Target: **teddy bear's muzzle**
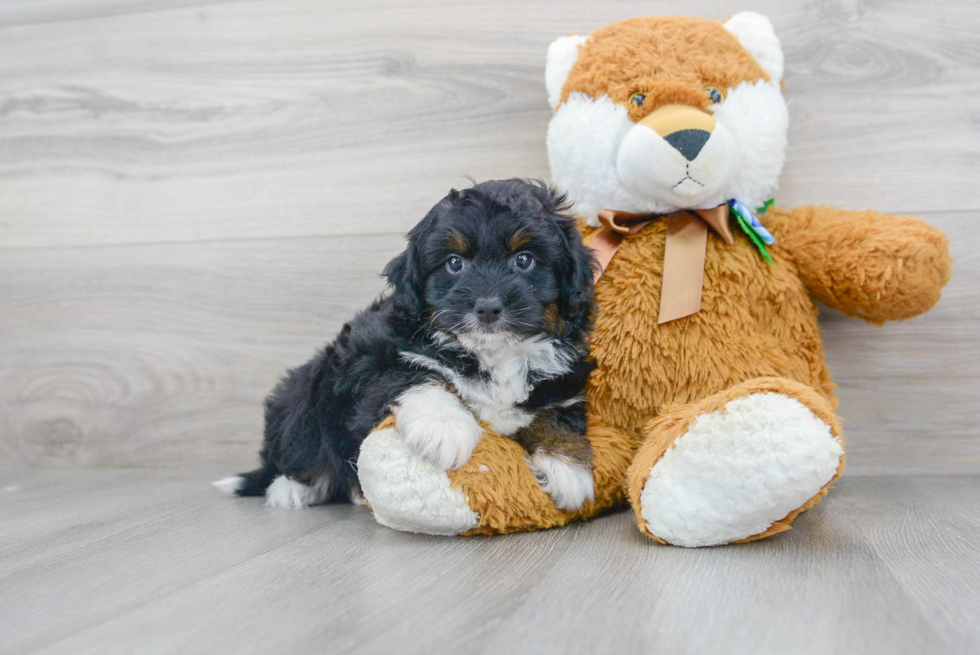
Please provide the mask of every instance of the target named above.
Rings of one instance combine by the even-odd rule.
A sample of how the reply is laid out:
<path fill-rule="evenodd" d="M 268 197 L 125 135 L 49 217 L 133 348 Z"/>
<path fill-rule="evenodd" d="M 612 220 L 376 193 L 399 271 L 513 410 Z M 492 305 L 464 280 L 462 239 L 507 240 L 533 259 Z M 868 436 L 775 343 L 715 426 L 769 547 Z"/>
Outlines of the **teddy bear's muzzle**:
<path fill-rule="evenodd" d="M 633 192 L 679 208 L 689 208 L 724 203 L 727 189 L 735 176 L 738 160 L 737 147 L 729 131 L 711 115 L 694 107 L 682 105 L 667 105 L 651 113 L 634 126 L 624 138 L 618 153 L 617 167 L 620 178 Z"/>

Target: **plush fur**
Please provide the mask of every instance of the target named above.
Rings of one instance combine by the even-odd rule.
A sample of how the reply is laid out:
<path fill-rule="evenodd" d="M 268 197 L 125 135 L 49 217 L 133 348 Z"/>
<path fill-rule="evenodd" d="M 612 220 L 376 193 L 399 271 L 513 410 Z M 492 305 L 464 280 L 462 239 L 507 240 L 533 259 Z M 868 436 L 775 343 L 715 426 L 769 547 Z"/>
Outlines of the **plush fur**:
<path fill-rule="evenodd" d="M 549 455 L 573 462 L 577 475 L 544 476 L 541 483 L 568 508 L 577 508 L 592 492 L 589 444 L 585 437 L 584 387 L 592 366 L 587 360 L 587 337 L 593 321 L 593 258 L 565 210 L 564 198 L 540 184 L 510 180 L 487 182 L 447 196 L 410 232 L 408 248 L 384 269 L 393 290 L 345 326 L 337 339 L 306 364 L 287 373 L 266 401 L 265 437 L 259 470 L 216 482 L 217 488 L 244 496 L 265 495 L 270 506 L 301 507 L 324 502 L 359 500 L 362 494 L 354 466 L 363 439 L 392 411 L 401 437 L 411 450 L 440 470 L 463 467 L 487 427 L 518 441 L 531 457 Z"/>
<path fill-rule="evenodd" d="M 381 524 L 398 530 L 443 535 L 453 535 L 475 529 L 479 522 L 479 515 L 468 507 L 467 499 L 462 492 L 451 487 L 445 471 L 421 458 L 406 445 L 405 441 L 396 431 L 393 418 L 388 418 L 362 445 L 359 469 L 365 496 L 372 498 L 375 519 Z"/>
<path fill-rule="evenodd" d="M 830 481 L 840 476 L 844 469 L 843 443 L 840 422 L 830 399 L 806 385 L 788 378 L 754 378 L 694 403 L 672 406 L 658 415 L 646 428 L 648 438 L 629 466 L 626 484 L 640 530 L 658 542 L 689 546 L 753 541 L 789 530 L 795 517 L 818 502 L 827 492 Z M 717 421 L 735 420 L 734 424 L 715 432 L 733 444 L 726 456 L 715 461 L 715 466 L 702 466 L 699 474 L 679 477 L 673 485 L 665 485 L 660 481 L 647 487 L 648 478 L 661 476 L 661 465 L 669 469 L 671 462 L 664 455 L 689 436 L 693 426 L 702 416 Z M 790 439 L 781 438 L 783 417 L 769 411 L 757 423 L 736 410 L 730 418 L 728 412 L 732 403 L 744 403 L 747 399 L 772 400 L 784 405 L 791 401 L 804 410 L 804 422 L 817 430 L 816 440 L 789 431 Z M 694 513 L 675 512 L 677 505 L 667 507 L 669 515 L 689 518 L 686 535 L 660 533 L 650 521 L 665 513 L 653 503 L 643 503 L 666 489 L 670 494 L 685 486 L 688 496 L 701 496 L 702 502 Z M 779 503 L 794 493 L 798 493 L 795 510 Z M 702 454 L 712 455 L 717 441 L 703 441 Z M 804 484 L 819 487 L 819 492 L 809 497 Z M 767 529 L 758 529 L 759 514 L 770 524 Z M 746 533 L 739 536 L 730 532 L 732 525 Z M 693 525 L 702 528 L 701 534 L 694 535 Z M 750 498 L 762 502 L 745 502 L 746 491 Z M 739 448 L 744 451 L 756 449 L 756 453 L 738 453 Z M 709 539 L 705 525 L 715 534 Z M 755 486 L 742 483 L 748 477 Z M 739 516 L 748 511 L 757 516 Z"/>
<path fill-rule="evenodd" d="M 568 70 L 546 138 L 553 181 L 571 194 L 577 214 L 596 227 L 598 211 L 609 208 L 631 213 L 668 213 L 681 208 L 711 208 L 735 197 L 751 208 L 759 206 L 774 195 L 785 156 L 788 112 L 777 82 L 748 54 L 736 35 L 717 22 L 690 18 L 660 17 L 628 20 L 596 31 L 578 46 L 578 55 Z M 696 157 L 688 159 L 659 134 L 641 123 L 663 109 L 678 106 L 703 111 L 715 125 Z M 742 28 L 745 40 L 762 33 L 761 48 L 768 53 L 773 47 L 759 22 L 738 15 L 728 22 Z M 558 70 L 549 72 L 549 86 L 568 63 L 568 53 Z M 781 50 L 767 56 L 781 73 Z M 635 59 L 620 61 L 623 51 L 635 52 Z M 723 94 L 721 103 L 713 101 L 710 88 Z M 644 98 L 640 104 L 630 100 L 638 94 Z"/>
<path fill-rule="evenodd" d="M 914 218 L 807 205 L 793 209 L 771 208 L 760 218 L 775 238 L 769 264 L 733 222 L 736 243 L 728 245 L 713 231 L 708 232 L 700 312 L 658 325 L 666 235 L 665 221 L 655 220 L 624 240 L 595 288 L 598 314 L 589 351 L 597 367 L 588 382 L 588 438 L 592 446 L 595 486 L 593 499 L 574 512 L 557 510 L 533 479 L 516 444 L 493 433 L 486 434 L 466 465 L 446 474 L 452 488 L 460 491 L 480 523 L 463 534 L 492 534 L 554 526 L 591 517 L 627 501 L 633 506 L 639 530 L 656 541 L 688 546 L 750 541 L 788 530 L 794 518 L 820 500 L 844 468 L 844 454 L 834 384 L 827 368 L 817 318 L 817 301 L 876 324 L 913 317 L 933 307 L 950 275 L 949 245 L 941 232 Z M 549 55 L 548 89 L 557 107 L 547 136 L 553 179 L 570 192 L 587 243 L 597 230 L 597 211 L 672 212 L 735 198 L 754 209 L 774 193 L 785 152 L 786 112 L 777 81 L 782 77 L 782 53 L 768 20 L 746 12 L 726 22 L 677 17 L 641 18 L 610 25 L 581 40 L 566 40 Z M 704 155 L 712 159 L 696 174 L 704 185 L 717 185 L 704 199 L 667 194 L 656 167 L 674 171 L 678 162 L 696 163 Z M 723 126 L 732 146 L 708 147 Z M 634 152 L 622 157 L 632 134 L 643 135 Z M 558 91 L 559 71 L 568 71 Z"/>
<path fill-rule="evenodd" d="M 843 462 L 843 447 L 827 421 L 789 393 L 780 393 L 774 388 L 746 394 L 751 385 L 744 385 L 722 406 L 714 397 L 687 412 L 688 423 L 679 430 L 671 420 L 674 435 L 663 434 L 651 426 L 650 433 L 670 445 L 644 472 L 642 462 L 634 461 L 636 475 L 646 477 L 635 486 L 641 495 L 633 501 L 639 513 L 638 523 L 646 533 L 673 544 L 688 546 L 716 545 L 760 535 L 813 497 L 815 489 L 822 489 L 838 474 Z M 663 425 L 668 414 L 661 414 L 659 424 Z"/>

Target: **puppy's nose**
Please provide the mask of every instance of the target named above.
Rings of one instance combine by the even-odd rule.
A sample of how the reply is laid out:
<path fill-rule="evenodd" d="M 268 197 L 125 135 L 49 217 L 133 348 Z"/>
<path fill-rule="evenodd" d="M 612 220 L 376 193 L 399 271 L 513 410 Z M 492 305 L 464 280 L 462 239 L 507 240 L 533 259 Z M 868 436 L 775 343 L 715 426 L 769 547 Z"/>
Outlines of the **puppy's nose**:
<path fill-rule="evenodd" d="M 496 297 L 494 298 L 482 298 L 476 301 L 474 307 L 474 311 L 482 322 L 489 324 L 495 322 L 500 316 L 504 308 L 502 300 Z"/>

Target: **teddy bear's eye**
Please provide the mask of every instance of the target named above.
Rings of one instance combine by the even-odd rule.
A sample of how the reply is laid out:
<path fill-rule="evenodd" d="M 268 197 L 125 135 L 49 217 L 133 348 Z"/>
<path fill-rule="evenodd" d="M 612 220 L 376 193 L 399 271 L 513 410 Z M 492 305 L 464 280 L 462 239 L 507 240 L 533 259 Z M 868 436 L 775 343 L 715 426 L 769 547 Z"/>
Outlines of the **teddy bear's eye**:
<path fill-rule="evenodd" d="M 629 101 L 631 104 L 641 108 L 646 98 L 645 94 L 639 93 L 635 93 L 630 96 Z"/>
<path fill-rule="evenodd" d="M 719 89 L 713 86 L 709 86 L 705 88 L 705 90 L 713 104 L 718 104 L 722 103 L 725 97 L 724 93 Z"/>

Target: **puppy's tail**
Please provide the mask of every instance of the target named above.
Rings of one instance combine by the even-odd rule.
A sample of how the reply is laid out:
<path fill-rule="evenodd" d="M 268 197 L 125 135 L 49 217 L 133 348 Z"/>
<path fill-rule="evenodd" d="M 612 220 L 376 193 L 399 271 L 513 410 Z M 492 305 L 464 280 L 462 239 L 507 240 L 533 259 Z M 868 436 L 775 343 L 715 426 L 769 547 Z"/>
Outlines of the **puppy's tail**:
<path fill-rule="evenodd" d="M 267 466 L 253 471 L 215 481 L 211 484 L 223 492 L 240 496 L 263 496 L 276 476 L 276 472 Z"/>

